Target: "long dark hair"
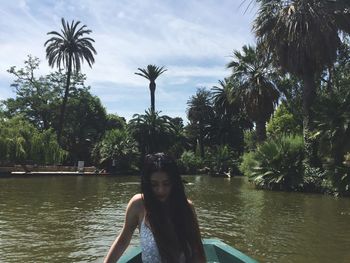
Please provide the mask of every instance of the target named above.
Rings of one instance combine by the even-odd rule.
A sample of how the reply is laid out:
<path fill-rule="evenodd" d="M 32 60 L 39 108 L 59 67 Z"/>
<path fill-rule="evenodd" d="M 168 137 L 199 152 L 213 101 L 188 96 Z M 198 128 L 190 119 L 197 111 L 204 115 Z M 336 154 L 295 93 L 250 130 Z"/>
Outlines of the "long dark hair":
<path fill-rule="evenodd" d="M 163 262 L 172 263 L 178 262 L 181 253 L 184 253 L 187 262 L 193 262 L 194 257 L 200 256 L 201 258 L 205 257 L 198 224 L 193 210 L 188 202 L 185 192 L 184 187 L 176 162 L 168 155 L 163 153 L 149 154 L 145 158 L 141 182 L 141 191 L 143 195 L 143 199 L 146 210 L 146 216 L 149 222 Z M 164 172 L 168 175 L 171 183 L 171 191 L 165 204 L 158 200 L 153 193 L 150 179 L 152 174 L 159 171 Z"/>

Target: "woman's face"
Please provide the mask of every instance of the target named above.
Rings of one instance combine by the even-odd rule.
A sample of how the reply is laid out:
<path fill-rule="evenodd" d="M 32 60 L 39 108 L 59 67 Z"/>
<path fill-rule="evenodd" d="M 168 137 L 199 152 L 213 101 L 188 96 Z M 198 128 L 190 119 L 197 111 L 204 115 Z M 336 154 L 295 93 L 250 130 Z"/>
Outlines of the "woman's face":
<path fill-rule="evenodd" d="M 158 172 L 154 172 L 151 176 L 150 179 L 152 190 L 155 196 L 159 201 L 164 202 L 165 202 L 170 194 L 172 186 L 171 181 L 167 173 L 160 171 L 156 171 Z"/>

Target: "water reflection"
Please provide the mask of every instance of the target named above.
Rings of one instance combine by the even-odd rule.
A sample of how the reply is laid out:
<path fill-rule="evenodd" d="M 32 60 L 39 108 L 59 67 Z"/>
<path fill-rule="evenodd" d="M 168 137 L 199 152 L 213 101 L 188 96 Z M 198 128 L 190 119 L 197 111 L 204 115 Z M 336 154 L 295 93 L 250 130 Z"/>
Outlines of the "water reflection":
<path fill-rule="evenodd" d="M 217 237 L 240 250 L 263 262 L 350 262 L 350 200 L 325 196 L 291 193 L 257 191 L 242 178 L 217 178 L 194 176 L 186 176 L 186 190 L 195 205 L 203 237 Z M 5 178 L 0 180 L 0 262 L 101 262 L 109 247 L 122 227 L 127 202 L 140 188 L 138 177 L 41 177 L 37 178 Z M 132 241 L 132 245 L 138 245 L 138 235 L 137 230 Z"/>

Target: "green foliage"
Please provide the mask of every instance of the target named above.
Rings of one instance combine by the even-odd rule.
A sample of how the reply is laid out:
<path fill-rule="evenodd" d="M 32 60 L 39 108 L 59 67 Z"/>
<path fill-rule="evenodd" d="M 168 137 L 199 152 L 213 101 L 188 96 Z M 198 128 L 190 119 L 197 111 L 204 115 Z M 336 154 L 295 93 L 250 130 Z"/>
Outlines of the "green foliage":
<path fill-rule="evenodd" d="M 135 74 L 145 78 L 150 81 L 149 85 L 151 100 L 151 105 L 150 109 L 153 114 L 155 111 L 155 95 L 156 85 L 155 80 L 162 74 L 167 70 L 164 66 L 160 67 L 153 65 L 149 64 L 146 69 L 138 68 L 138 71 L 140 72 L 135 72 Z"/>
<path fill-rule="evenodd" d="M 36 72 L 39 68 L 40 61 L 37 57 L 28 56 L 27 60 L 24 63 L 24 68 L 17 69 L 14 65 L 7 71 L 16 78 L 10 86 L 13 87 L 16 94 L 16 98 L 10 98 L 4 101 L 4 104 L 6 108 L 6 115 L 9 117 L 14 116 L 17 114 L 21 114 L 38 128 L 41 129 L 47 129 L 51 127 L 51 123 L 53 119 L 52 113 L 55 109 L 55 103 L 57 104 L 59 100 L 62 87 L 62 82 L 59 86 L 59 80 L 63 74 L 59 72 L 44 76 L 36 77 Z"/>
<path fill-rule="evenodd" d="M 139 153 L 137 148 L 137 144 L 130 134 L 127 129 L 114 129 L 112 130 L 108 130 L 100 142 L 96 144 L 93 151 L 93 155 L 99 166 L 103 167 L 109 171 L 114 172 L 127 173 L 136 169 L 137 163 L 139 159 Z"/>
<path fill-rule="evenodd" d="M 195 146 L 198 143 L 201 158 L 204 158 L 205 153 L 204 148 L 205 145 L 204 140 L 208 133 L 207 129 L 210 125 L 210 121 L 213 119 L 214 115 L 211 99 L 211 95 L 210 91 L 209 91 L 204 88 L 199 88 L 201 89 L 197 89 L 196 94 L 190 97 L 190 98 L 187 102 L 188 107 L 187 110 L 187 116 L 190 122 L 191 129 L 195 138 Z"/>
<path fill-rule="evenodd" d="M 320 152 L 323 158 L 329 159 L 326 161 L 335 165 L 340 165 L 343 160 L 343 157 L 346 152 L 350 150 L 350 100 L 350 93 L 346 96 L 338 96 L 341 94 L 334 94 L 331 96 L 323 97 L 318 104 L 318 109 L 315 123 L 317 130 L 314 134 L 314 137 L 318 139 L 320 143 Z"/>
<path fill-rule="evenodd" d="M 240 165 L 239 164 L 239 169 L 244 175 L 249 177 L 250 178 L 251 178 L 254 171 L 254 168 L 258 166 L 258 163 L 255 158 L 255 152 L 253 151 L 249 151 L 251 152 L 245 152 L 242 157 L 242 161 Z"/>
<path fill-rule="evenodd" d="M 349 59 L 347 63 L 341 63 L 337 64 L 333 72 L 333 79 L 327 80 L 332 82 L 326 83 L 321 87 L 315 108 L 316 115 L 314 125 L 317 129 L 313 135 L 319 146 L 318 149 L 327 177 L 331 181 L 334 192 L 343 195 L 349 195 L 349 189 L 350 177 L 349 175 L 350 171 L 346 164 L 345 158 L 350 150 L 350 104 L 349 77 L 347 73 L 350 68 Z M 344 59 L 345 54 L 340 59 Z"/>
<path fill-rule="evenodd" d="M 282 93 L 281 100 L 283 106 L 285 111 L 293 115 L 294 119 L 299 127 L 302 127 L 303 123 L 303 118 L 302 97 L 303 91 L 302 82 L 298 78 L 293 76 L 289 74 L 285 74 L 281 70 L 277 71 L 278 76 L 274 80 L 278 89 Z"/>
<path fill-rule="evenodd" d="M 172 118 L 166 115 L 160 115 L 160 112 L 154 112 L 151 110 L 147 110 L 144 115 L 138 114 L 133 115 L 133 119 L 129 120 L 128 126 L 133 137 L 137 142 L 139 146 L 140 151 L 142 155 L 148 153 L 159 152 L 163 151 L 167 152 L 172 145 L 175 135 L 174 123 L 172 122 Z"/>
<path fill-rule="evenodd" d="M 135 74 L 143 77 L 147 79 L 151 82 L 153 82 L 163 73 L 168 70 L 163 66 L 161 67 L 154 65 L 149 64 L 146 69 L 138 68 L 138 71 L 140 72 L 135 72 Z"/>
<path fill-rule="evenodd" d="M 203 166 L 203 162 L 202 159 L 193 152 L 191 151 L 184 151 L 180 158 L 178 162 L 179 164 L 180 169 L 183 170 L 183 173 L 188 174 L 197 174 L 199 169 Z"/>
<path fill-rule="evenodd" d="M 210 170 L 212 175 L 222 176 L 225 174 L 223 173 L 228 173 L 237 172 L 238 169 L 236 165 L 236 160 L 237 158 L 234 153 L 229 147 L 228 145 L 221 145 L 214 147 L 206 154 L 206 158 L 205 162 L 207 166 Z"/>
<path fill-rule="evenodd" d="M 234 85 L 238 84 L 226 79 L 223 81 L 219 81 L 220 86 L 215 86 L 211 89 L 212 95 L 212 102 L 214 111 L 214 115 L 210 122 L 207 129 L 209 133 L 205 136 L 211 145 L 227 145 L 235 151 L 242 153 L 244 145 L 243 136 L 243 130 L 252 126 L 243 110 L 242 106 L 239 99 L 234 92 Z"/>
<path fill-rule="evenodd" d="M 333 64 L 337 54 L 337 50 L 341 43 L 339 32 L 350 33 L 350 27 L 343 22 L 347 20 L 348 14 L 342 10 L 334 10 L 334 1 L 299 1 L 295 0 L 289 1 L 272 0 L 274 1 L 261 0 L 257 0 L 259 7 L 258 15 L 254 22 L 254 30 L 259 42 L 271 52 L 276 62 L 284 69 L 291 73 L 301 77 L 305 74 L 321 73 L 325 66 Z"/>
<path fill-rule="evenodd" d="M 179 159 L 184 151 L 185 149 L 189 149 L 189 141 L 185 134 L 184 126 L 182 118 L 178 117 L 177 117 L 169 119 L 172 124 L 173 125 L 171 125 L 173 129 L 172 135 L 173 139 L 172 140 L 172 144 L 167 151 L 170 155 L 177 159 Z"/>
<path fill-rule="evenodd" d="M 255 150 L 256 148 L 257 142 L 257 138 L 256 131 L 254 130 L 245 130 L 244 133 L 244 146 L 245 152 L 249 152 Z"/>
<path fill-rule="evenodd" d="M 73 72 L 77 73 L 80 71 L 82 62 L 86 61 L 91 68 L 94 61 L 94 57 L 97 53 L 92 44 L 95 41 L 90 37 L 85 37 L 93 31 L 87 29 L 86 25 L 80 26 L 79 27 L 80 21 L 75 22 L 74 19 L 70 24 L 62 18 L 61 20 L 62 26 L 61 32 L 52 31 L 47 34 L 53 36 L 45 42 L 46 50 L 46 56 L 51 67 L 57 66 L 60 70 L 62 66 L 65 69 L 67 74 L 64 95 L 61 105 L 59 121 L 57 132 L 59 142 L 61 142 L 61 138 L 64 122 L 66 107 L 70 91 L 71 76 Z"/>
<path fill-rule="evenodd" d="M 12 162 L 24 163 L 29 161 L 38 164 L 46 164 L 61 163 L 66 157 L 67 153 L 58 145 L 56 136 L 52 129 L 41 132 L 38 130 L 31 124 L 27 121 L 25 121 L 21 115 L 10 119 L 0 120 L 0 162 L 14 163 Z"/>
<path fill-rule="evenodd" d="M 106 129 L 107 117 L 106 111 L 98 97 L 94 96 L 90 93 L 88 88 L 83 88 L 81 89 L 73 89 L 70 96 L 70 99 L 67 104 L 67 109 L 70 114 L 67 114 L 65 121 L 66 125 L 64 127 L 61 142 L 63 146 L 69 153 L 69 157 L 72 163 L 78 160 L 83 160 L 87 163 L 91 163 L 90 155 L 94 144 L 99 141 L 104 134 Z M 58 121 L 58 115 L 52 125 L 57 129 L 59 124 Z"/>
<path fill-rule="evenodd" d="M 260 142 L 266 139 L 266 130 L 265 125 L 268 120 L 274 111 L 274 107 L 277 103 L 279 98 L 279 92 L 276 88 L 274 81 L 274 75 L 271 69 L 272 63 L 266 52 L 262 52 L 257 48 L 250 46 L 244 45 L 241 52 L 237 50 L 234 51 L 233 60 L 226 66 L 232 69 L 231 79 L 239 84 L 234 89 L 234 94 L 238 97 L 240 102 L 250 119 L 256 124 L 257 138 L 259 142 Z"/>
<path fill-rule="evenodd" d="M 80 26 L 79 27 L 80 21 L 73 21 L 69 23 L 62 18 L 61 20 L 62 26 L 61 32 L 52 31 L 47 34 L 53 36 L 43 44 L 46 46 L 46 55 L 50 66 L 54 67 L 55 65 L 59 68 L 63 66 L 63 67 L 71 71 L 71 67 L 77 71 L 80 71 L 81 65 L 84 60 L 87 62 L 90 67 L 94 62 L 94 54 L 97 54 L 92 44 L 95 41 L 90 37 L 86 37 L 86 35 L 89 35 L 92 31 L 86 28 L 86 25 Z"/>
<path fill-rule="evenodd" d="M 23 116 L 29 121 L 38 129 L 45 131 L 52 128 L 58 134 L 59 127 L 61 99 L 64 93 L 65 83 L 67 78 L 67 74 L 60 71 L 51 73 L 45 76 L 36 77 L 36 72 L 39 68 L 40 59 L 29 56 L 25 62 L 24 68 L 18 69 L 12 66 L 8 72 L 15 76 L 12 86 L 15 89 L 16 97 L 8 99 L 4 101 L 4 115 L 10 118 L 19 114 Z M 75 73 L 71 75 L 70 90 L 70 98 L 66 106 L 69 112 L 65 119 L 66 126 L 64 126 L 63 133 L 61 139 L 61 146 L 68 151 L 68 155 L 66 159 L 66 163 L 73 163 L 79 160 L 83 160 L 88 164 L 90 161 L 90 155 L 92 147 L 103 135 L 106 129 L 124 125 L 126 122 L 112 115 L 107 121 L 107 114 L 99 99 L 90 93 L 90 87 L 86 87 L 84 83 L 86 76 L 80 73 Z"/>
<path fill-rule="evenodd" d="M 107 117 L 106 130 L 117 129 L 122 129 L 126 128 L 126 121 L 124 117 L 121 117 L 115 114 L 107 114 Z"/>
<path fill-rule="evenodd" d="M 276 137 L 280 136 L 284 134 L 289 135 L 297 134 L 301 134 L 302 132 L 302 128 L 298 123 L 293 115 L 289 112 L 284 104 L 282 104 L 278 106 L 278 107 L 270 120 L 267 125 L 267 133 L 268 137 Z"/>
<path fill-rule="evenodd" d="M 312 108 L 316 93 L 319 78 L 324 70 L 334 64 L 337 58 L 338 51 L 341 47 L 343 36 L 350 33 L 350 29 L 348 21 L 349 15 L 346 8 L 335 8 L 334 1 L 302 1 L 294 0 L 290 1 L 270 0 L 256 0 L 259 4 L 258 15 L 254 22 L 254 31 L 260 46 L 266 49 L 266 53 L 271 55 L 276 64 L 284 70 L 303 80 L 303 129 L 305 156 L 305 160 L 310 166 L 315 166 L 319 165 L 319 161 L 316 155 L 315 144 L 311 137 L 312 132 L 313 114 Z"/>
<path fill-rule="evenodd" d="M 301 190 L 309 192 L 316 192 L 323 193 L 321 192 L 333 193 L 334 191 L 331 181 L 326 178 L 327 176 L 325 171 L 321 169 L 316 167 L 312 167 L 306 164 L 305 166 L 304 164 L 304 173 L 303 180 L 300 186 Z"/>
<path fill-rule="evenodd" d="M 32 138 L 31 147 L 29 155 L 33 161 L 37 164 L 50 164 L 61 163 L 67 156 L 67 152 L 62 150 L 57 141 L 57 137 L 55 132 L 51 129 L 40 132 L 34 133 Z"/>
<path fill-rule="evenodd" d="M 260 145 L 258 147 L 252 158 L 258 163 L 250 174 L 250 180 L 258 187 L 269 189 L 292 190 L 297 190 L 302 181 L 303 171 L 302 160 L 303 162 L 303 141 L 302 137 L 297 135 L 298 136 L 284 136 L 267 141 Z"/>

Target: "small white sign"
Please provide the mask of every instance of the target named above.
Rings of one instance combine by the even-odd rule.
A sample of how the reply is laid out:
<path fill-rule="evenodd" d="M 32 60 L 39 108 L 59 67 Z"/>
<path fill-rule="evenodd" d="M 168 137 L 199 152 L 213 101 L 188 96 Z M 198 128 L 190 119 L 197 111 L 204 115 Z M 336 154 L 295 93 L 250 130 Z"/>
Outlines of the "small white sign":
<path fill-rule="evenodd" d="M 84 161 L 78 161 L 78 172 L 84 172 Z"/>

